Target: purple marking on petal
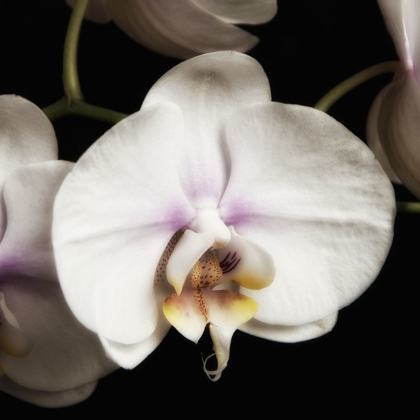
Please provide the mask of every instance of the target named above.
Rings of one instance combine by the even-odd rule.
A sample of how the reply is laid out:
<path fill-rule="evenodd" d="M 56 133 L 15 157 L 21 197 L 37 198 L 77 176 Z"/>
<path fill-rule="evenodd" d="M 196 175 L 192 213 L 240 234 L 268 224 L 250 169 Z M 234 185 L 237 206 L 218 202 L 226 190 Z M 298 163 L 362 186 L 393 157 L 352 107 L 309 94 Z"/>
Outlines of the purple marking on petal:
<path fill-rule="evenodd" d="M 4 275 L 9 275 L 13 273 L 19 272 L 19 266 L 20 268 L 22 264 L 22 260 L 19 256 L 13 255 L 6 255 L 4 254 L 0 256 L 0 274 L 3 278 Z"/>
<path fill-rule="evenodd" d="M 237 256 L 237 252 L 235 252 L 231 257 L 230 253 L 231 255 L 230 251 L 223 260 L 223 261 L 219 263 L 220 267 L 222 270 L 223 274 L 227 273 L 233 270 L 234 270 L 241 260 L 241 258 Z"/>
<path fill-rule="evenodd" d="M 169 209 L 165 214 L 165 218 L 174 232 L 184 227 L 188 227 L 192 223 L 194 215 L 189 216 L 186 212 L 184 206 L 177 206 L 175 205 Z"/>
<path fill-rule="evenodd" d="M 229 257 L 230 255 L 230 251 L 225 257 L 223 260 L 223 261 L 220 262 L 220 266 L 224 265 Z"/>
<path fill-rule="evenodd" d="M 223 272 L 223 274 L 225 274 L 235 269 L 241 260 L 241 258 L 239 258 L 232 267 L 229 267 L 222 270 Z"/>
<path fill-rule="evenodd" d="M 237 201 L 234 203 L 230 203 L 226 206 L 219 209 L 219 213 L 222 221 L 228 226 L 232 226 L 236 227 L 250 222 L 253 218 L 253 206 L 250 202 L 246 201 Z"/>

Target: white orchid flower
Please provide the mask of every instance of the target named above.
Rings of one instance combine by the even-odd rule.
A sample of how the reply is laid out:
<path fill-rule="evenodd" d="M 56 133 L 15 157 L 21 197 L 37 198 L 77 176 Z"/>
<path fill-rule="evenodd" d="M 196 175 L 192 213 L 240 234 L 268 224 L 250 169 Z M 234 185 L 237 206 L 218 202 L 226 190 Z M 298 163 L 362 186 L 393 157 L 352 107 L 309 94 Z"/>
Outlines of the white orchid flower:
<path fill-rule="evenodd" d="M 367 146 L 339 123 L 324 113 L 307 107 L 272 102 L 268 80 L 260 65 L 249 56 L 234 52 L 217 52 L 196 57 L 180 64 L 165 74 L 150 90 L 140 110 L 113 127 L 83 155 L 63 182 L 54 206 L 53 241 L 60 282 L 69 305 L 82 324 L 97 333 L 110 356 L 124 368 L 134 368 L 159 344 L 171 325 L 195 343 L 209 324 L 218 364 L 216 370 L 206 372 L 214 379 L 218 379 L 228 360 L 231 338 L 236 329 L 276 341 L 302 341 L 322 335 L 333 328 L 338 310 L 354 301 L 374 281 L 386 257 L 392 240 L 395 200 L 391 183 Z"/>
<path fill-rule="evenodd" d="M 85 14 L 86 18 L 97 23 L 106 23 L 112 21 L 138 43 L 151 50 L 167 56 L 183 59 L 189 58 L 199 54 L 222 50 L 234 50 L 245 52 L 255 47 L 260 39 L 235 25 L 237 24 L 258 25 L 269 21 L 277 14 L 277 0 L 124 0 L 91 0 Z M 66 0 L 66 3 L 73 7 L 76 0 Z"/>
<path fill-rule="evenodd" d="M 57 161 L 57 143 L 52 125 L 38 107 L 23 98 L 4 94 L 0 99 L 0 192 L 2 199 L 0 210 L 0 390 L 26 401 L 42 406 L 55 407 L 70 405 L 84 400 L 94 391 L 98 379 L 117 367 L 107 358 L 97 337 L 78 323 L 65 302 L 57 278 L 51 243 L 51 231 L 53 200 L 62 181 L 72 166 L 71 162 Z"/>
<path fill-rule="evenodd" d="M 416 0 L 378 0 L 388 30 L 392 38 L 403 68 L 401 72 L 396 73 L 391 83 L 386 86 L 376 97 L 369 113 L 367 127 L 367 137 L 369 145 L 393 182 L 398 184 L 402 183 L 415 195 L 420 199 L 420 88 L 419 84 L 420 48 L 420 38 L 418 29 L 420 18 L 420 3 Z"/>

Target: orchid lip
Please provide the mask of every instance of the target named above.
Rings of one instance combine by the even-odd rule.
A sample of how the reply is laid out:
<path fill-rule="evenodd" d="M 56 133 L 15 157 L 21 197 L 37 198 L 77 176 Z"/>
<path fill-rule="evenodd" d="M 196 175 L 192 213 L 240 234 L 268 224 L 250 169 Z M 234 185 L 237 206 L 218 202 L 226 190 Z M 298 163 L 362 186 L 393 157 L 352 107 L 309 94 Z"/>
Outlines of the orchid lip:
<path fill-rule="evenodd" d="M 218 366 L 216 370 L 208 370 L 207 359 L 203 360 L 203 367 L 208 377 L 213 381 L 218 380 L 227 364 L 231 339 L 235 330 L 255 316 L 258 310 L 258 305 L 255 300 L 238 291 L 237 286 L 232 289 L 223 285 L 232 281 L 240 286 L 249 287 L 257 290 L 269 286 L 274 279 L 275 269 L 270 256 L 259 247 L 238 235 L 233 227 L 229 226 L 230 239 L 228 244 L 220 248 L 214 248 L 214 236 L 209 232 L 196 232 L 189 229 L 177 232 L 172 238 L 164 252 L 163 259 L 167 262 L 166 273 L 169 283 L 174 287 L 176 292 L 169 295 L 163 304 L 163 312 L 169 323 L 188 339 L 197 343 L 207 326 L 210 330 Z M 206 210 L 201 216 L 201 221 L 208 215 L 216 228 L 220 227 L 214 212 Z M 159 266 L 156 272 L 161 272 L 163 267 Z M 200 227 L 198 223 L 195 228 Z"/>

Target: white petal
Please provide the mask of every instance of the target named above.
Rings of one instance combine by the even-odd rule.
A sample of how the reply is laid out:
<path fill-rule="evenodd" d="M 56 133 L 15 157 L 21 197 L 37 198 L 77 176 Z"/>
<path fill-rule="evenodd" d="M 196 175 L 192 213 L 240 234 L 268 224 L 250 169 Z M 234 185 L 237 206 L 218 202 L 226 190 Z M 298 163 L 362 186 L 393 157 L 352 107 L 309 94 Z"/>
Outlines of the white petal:
<path fill-rule="evenodd" d="M 96 23 L 100 23 L 103 24 L 107 23 L 111 20 L 111 16 L 108 10 L 107 4 L 108 0 L 90 0 L 86 9 L 85 14 L 85 18 Z M 73 8 L 77 0 L 65 0 L 68 5 Z"/>
<path fill-rule="evenodd" d="M 57 142 L 52 124 L 44 114 L 37 106 L 23 98 L 12 95 L 0 95 L 0 195 L 2 190 L 4 181 L 13 170 L 25 164 L 57 159 L 58 153 Z M 3 235 L 5 227 L 5 222 L 2 205 L 0 207 L 0 240 Z"/>
<path fill-rule="evenodd" d="M 392 241 L 395 201 L 392 185 L 367 146 L 334 119 L 311 108 L 272 103 L 250 106 L 239 111 L 232 117 L 227 128 L 227 136 L 232 158 L 232 171 L 230 180 L 219 209 L 222 220 L 228 225 L 232 225 L 240 235 L 257 243 L 273 257 L 276 267 L 276 277 L 271 286 L 255 292 L 242 289 L 242 293 L 252 296 L 260 306 L 255 319 L 272 324 L 298 325 L 316 321 L 349 304 L 365 291 L 375 279 L 383 265 Z"/>
<path fill-rule="evenodd" d="M 14 397 L 41 407 L 54 408 L 67 407 L 82 402 L 91 396 L 97 386 L 97 382 L 93 382 L 76 387 L 76 388 L 52 392 L 35 390 L 18 385 L 9 378 L 4 376 L 0 378 L 0 390 Z"/>
<path fill-rule="evenodd" d="M 376 97 L 370 108 L 367 120 L 367 143 L 370 148 L 373 152 L 376 158 L 380 162 L 382 167 L 392 182 L 397 184 L 401 184 L 401 182 L 395 173 L 391 165 L 383 147 L 381 141 L 378 130 L 378 123 L 379 113 L 381 108 L 384 95 L 385 89 L 380 92 Z"/>
<path fill-rule="evenodd" d="M 335 313 L 316 321 L 307 324 L 291 326 L 277 325 L 271 325 L 253 319 L 239 327 L 238 329 L 246 333 L 262 338 L 280 342 L 292 343 L 304 341 L 316 338 L 326 334 L 332 330 L 336 324 L 338 313 Z"/>
<path fill-rule="evenodd" d="M 142 362 L 146 357 L 156 349 L 170 329 L 170 324 L 164 319 L 162 319 L 155 330 L 150 337 L 141 342 L 133 344 L 123 344 L 111 341 L 103 337 L 99 337 L 104 348 L 109 357 L 120 366 L 126 369 L 132 369 Z"/>
<path fill-rule="evenodd" d="M 420 121 L 419 117 L 420 113 L 420 89 L 415 75 L 411 73 L 407 73 L 407 75 L 396 76 L 391 84 L 384 89 L 383 97 L 378 119 L 378 134 L 381 140 L 382 145 L 393 169 L 400 180 L 415 196 L 420 197 L 420 142 L 418 141 L 420 132 Z"/>
<path fill-rule="evenodd" d="M 164 316 L 162 309 L 163 303 L 168 296 L 173 292 L 173 288 L 168 283 L 160 271 L 157 270 L 155 277 L 155 296 L 159 314 L 158 322 L 155 331 L 147 338 L 139 343 L 127 344 L 119 343 L 100 336 L 98 336 L 108 356 L 116 363 L 120 366 L 126 369 L 132 369 L 142 362 L 146 357 L 156 349 L 163 339 L 169 330 L 171 326 Z M 166 255 L 161 257 L 159 265 L 166 260 Z"/>
<path fill-rule="evenodd" d="M 127 2 L 122 6 L 120 0 L 109 0 L 108 5 L 109 9 L 116 24 L 134 40 L 149 49 L 168 56 L 184 59 L 208 52 L 226 50 L 234 50 L 245 52 L 253 48 L 258 42 L 258 38 L 243 30 L 220 19 L 196 5 L 193 0 L 174 1 L 170 0 L 134 0 Z"/>
<path fill-rule="evenodd" d="M 53 242 L 60 281 L 71 309 L 83 324 L 107 339 L 125 344 L 133 344 L 144 340 L 152 334 L 158 322 L 158 310 L 154 294 L 154 277 L 158 262 L 173 234 L 192 220 L 195 213 L 186 199 L 179 184 L 175 164 L 182 132 L 182 118 L 179 110 L 174 104 L 162 103 L 132 115 L 113 127 L 84 154 L 64 182 L 57 196 L 54 212 L 53 231 Z"/>
<path fill-rule="evenodd" d="M 12 275 L 29 276 L 56 281 L 56 271 L 51 241 L 51 230 L 53 203 L 58 190 L 64 178 L 72 167 L 73 163 L 62 161 L 51 161 L 27 165 L 16 170 L 7 179 L 4 186 L 4 196 L 7 219 L 7 228 L 0 244 L 0 269 L 3 276 Z"/>
<path fill-rule="evenodd" d="M 12 357 L 0 351 L 0 365 L 5 374 L 14 382 L 20 386 L 40 391 L 63 391 L 95 381 L 116 369 L 116 365 L 106 357 L 103 349 L 97 337 L 78 323 L 66 304 L 58 283 L 30 278 L 15 278 L 7 279 L 3 278 L 0 285 L 9 309 L 16 318 L 20 327 L 29 337 L 33 343 L 33 350 L 23 358 Z"/>
<path fill-rule="evenodd" d="M 406 22 L 404 20 L 404 8 L 407 3 L 413 3 L 418 1 L 416 0 L 413 1 L 409 0 L 377 0 L 382 13 L 388 30 L 392 38 L 399 57 L 407 69 L 408 68 L 412 68 L 413 64 L 413 59 L 408 38 Z"/>
<path fill-rule="evenodd" d="M 404 24 L 406 31 L 408 42 L 408 49 L 407 53 L 413 62 L 414 66 L 413 71 L 417 73 L 417 77 L 419 76 L 420 56 L 420 31 L 419 27 L 420 19 L 420 3 L 416 0 L 403 0 L 402 3 L 402 8 Z M 392 18 L 395 20 L 395 16 Z"/>
<path fill-rule="evenodd" d="M 182 63 L 167 72 L 150 90 L 143 104 L 143 108 L 164 100 L 174 102 L 181 108 L 185 124 L 185 131 L 180 149 L 182 154 L 178 163 L 178 172 L 183 189 L 196 208 L 216 207 L 225 189 L 230 171 L 230 163 L 225 141 L 225 128 L 227 120 L 238 107 L 248 104 L 270 101 L 271 95 L 268 80 L 259 63 L 252 58 L 243 54 L 232 52 L 218 52 L 197 57 Z"/>
<path fill-rule="evenodd" d="M 225 21 L 234 24 L 261 24 L 269 21 L 277 14 L 277 0 L 193 0 L 194 3 L 211 13 L 215 14 Z"/>

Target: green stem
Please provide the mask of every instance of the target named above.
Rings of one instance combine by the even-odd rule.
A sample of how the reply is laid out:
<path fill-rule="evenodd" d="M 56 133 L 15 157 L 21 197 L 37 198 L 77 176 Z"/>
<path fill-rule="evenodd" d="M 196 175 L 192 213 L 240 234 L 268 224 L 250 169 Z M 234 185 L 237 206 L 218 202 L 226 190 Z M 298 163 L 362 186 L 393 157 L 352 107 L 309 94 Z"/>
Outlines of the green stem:
<path fill-rule="evenodd" d="M 113 125 L 117 123 L 129 115 L 122 113 L 93 105 L 80 101 L 74 101 L 70 107 L 72 114 L 86 117 L 100 121 L 112 124 Z"/>
<path fill-rule="evenodd" d="M 76 2 L 71 15 L 65 39 L 63 57 L 63 79 L 64 89 L 71 103 L 72 100 L 83 100 L 83 96 L 80 85 L 77 66 L 77 55 L 80 31 L 83 19 L 89 0 L 76 0 Z"/>
<path fill-rule="evenodd" d="M 55 103 L 44 108 L 43 111 L 50 120 L 50 121 L 54 121 L 63 117 L 73 115 L 82 116 L 104 122 L 114 125 L 129 115 L 104 108 L 89 104 L 79 100 L 75 100 L 68 104 L 67 98 L 64 97 Z"/>
<path fill-rule="evenodd" d="M 325 112 L 338 100 L 354 88 L 371 79 L 379 75 L 386 73 L 394 73 L 403 70 L 402 64 L 398 61 L 390 61 L 377 64 L 367 68 L 359 72 L 345 80 L 336 86 L 325 95 L 315 104 L 314 108 Z"/>
<path fill-rule="evenodd" d="M 69 105 L 66 97 L 63 97 L 63 98 L 56 102 L 42 109 L 42 110 L 49 119 L 52 122 L 56 120 L 66 116 L 70 114 L 69 107 Z"/>
<path fill-rule="evenodd" d="M 398 201 L 397 204 L 397 211 L 401 213 L 420 213 L 420 203 L 418 202 L 404 202 Z"/>

